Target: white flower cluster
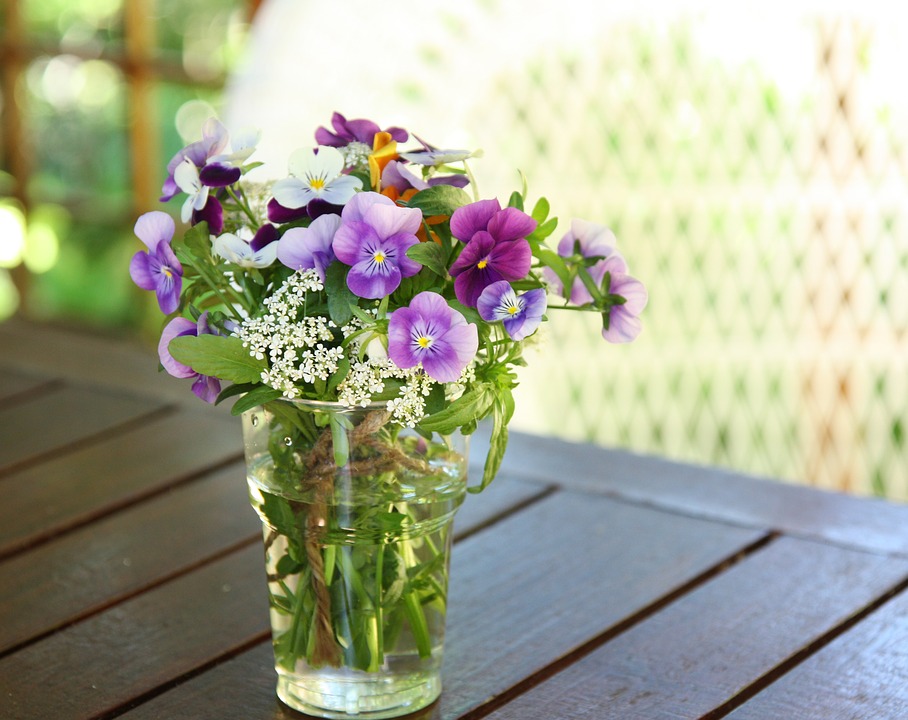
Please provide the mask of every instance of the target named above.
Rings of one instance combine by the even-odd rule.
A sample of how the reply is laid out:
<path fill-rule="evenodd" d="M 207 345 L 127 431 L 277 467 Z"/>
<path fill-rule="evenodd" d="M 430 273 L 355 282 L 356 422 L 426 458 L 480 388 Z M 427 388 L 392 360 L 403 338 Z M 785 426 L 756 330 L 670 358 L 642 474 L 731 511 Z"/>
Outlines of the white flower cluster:
<path fill-rule="evenodd" d="M 299 381 L 310 384 L 317 379 L 327 381 L 337 370 L 345 352 L 339 347 L 326 347 L 325 343 L 333 343 L 335 324 L 322 316 L 298 316 L 300 308 L 305 306 L 306 292 L 322 290 L 323 286 L 315 270 L 297 271 L 270 297 L 263 301 L 269 310 L 264 316 L 245 320 L 236 334 L 253 357 L 263 360 L 267 355 L 271 366 L 261 373 L 262 382 L 282 392 L 287 399 L 300 396 Z"/>
<path fill-rule="evenodd" d="M 345 146 L 338 149 L 344 157 L 345 166 L 349 168 L 363 167 L 368 167 L 368 157 L 373 152 L 373 148 L 365 143 L 357 142 L 351 142 Z"/>
<path fill-rule="evenodd" d="M 287 399 L 301 396 L 300 382 L 312 385 L 316 380 L 327 381 L 337 371 L 345 355 L 345 348 L 334 345 L 338 340 L 337 326 L 327 317 L 305 315 L 306 293 L 322 291 L 323 285 L 314 269 L 295 272 L 271 297 L 263 301 L 268 311 L 261 317 L 244 320 L 236 334 L 254 358 L 269 360 L 269 368 L 262 372 L 261 382 L 281 391 Z M 337 387 L 337 400 L 348 407 L 367 406 L 375 396 L 385 391 L 387 379 L 398 381 L 400 388 L 398 395 L 387 402 L 386 407 L 396 422 L 413 428 L 425 415 L 426 401 L 436 382 L 418 365 L 409 369 L 399 368 L 384 352 L 379 338 L 369 330 L 369 321 L 355 317 L 340 329 L 340 335 L 348 341 L 346 351 L 351 360 L 349 371 Z M 446 389 L 448 401 L 461 394 L 465 384 L 476 378 L 471 364 L 466 368 L 456 383 L 449 383 Z M 373 309 L 363 311 L 374 316 L 377 311 Z"/>

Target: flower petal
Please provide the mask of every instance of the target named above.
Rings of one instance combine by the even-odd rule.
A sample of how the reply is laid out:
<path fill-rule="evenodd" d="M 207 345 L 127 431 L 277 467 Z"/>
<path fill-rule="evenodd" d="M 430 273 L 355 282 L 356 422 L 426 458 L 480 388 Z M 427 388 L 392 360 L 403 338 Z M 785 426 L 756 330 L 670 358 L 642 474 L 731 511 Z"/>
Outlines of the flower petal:
<path fill-rule="evenodd" d="M 614 306 L 609 313 L 609 327 L 602 330 L 602 335 L 605 340 L 612 343 L 625 343 L 630 342 L 638 337 L 642 329 L 640 318 L 624 310 L 624 306 Z"/>
<path fill-rule="evenodd" d="M 355 195 L 362 187 L 362 182 L 360 178 L 350 175 L 341 175 L 328 182 L 318 197 L 327 203 L 335 205 L 343 205 Z"/>
<path fill-rule="evenodd" d="M 134 229 L 136 235 L 152 252 L 160 242 L 170 243 L 175 231 L 175 223 L 171 216 L 161 211 L 153 211 L 142 214 L 137 220 Z"/>
<path fill-rule="evenodd" d="M 489 222 L 495 214 L 501 210 L 500 205 L 497 199 L 481 200 L 459 208 L 455 210 L 451 217 L 450 224 L 451 231 L 454 236 L 464 242 L 470 241 L 474 234 L 479 231 L 486 230 Z"/>
<path fill-rule="evenodd" d="M 279 180 L 275 182 L 272 188 L 272 193 L 277 203 L 284 208 L 292 210 L 301 208 L 305 208 L 309 201 L 313 200 L 316 196 L 301 180 L 294 177 Z"/>
<path fill-rule="evenodd" d="M 138 251 L 132 258 L 130 263 L 129 270 L 130 277 L 137 286 L 144 290 L 150 291 L 155 289 L 156 285 L 150 264 L 150 255 L 144 251 Z"/>
<path fill-rule="evenodd" d="M 347 286 L 357 296 L 368 299 L 379 299 L 390 294 L 399 287 L 401 280 L 401 270 L 395 265 L 387 262 L 381 263 L 375 262 L 370 258 L 354 265 L 350 270 L 347 276 Z"/>
<path fill-rule="evenodd" d="M 537 225 L 536 221 L 525 213 L 514 207 L 509 207 L 493 215 L 488 224 L 488 232 L 498 241 L 504 241 L 522 239 L 534 231 Z"/>
<path fill-rule="evenodd" d="M 373 227 L 380 238 L 387 238 L 399 234 L 409 234 L 415 236 L 422 223 L 422 212 L 415 208 L 404 208 L 393 204 L 375 203 L 364 212 L 364 221 Z"/>
<path fill-rule="evenodd" d="M 197 323 L 183 317 L 175 317 L 165 326 L 158 344 L 158 354 L 162 365 L 169 374 L 178 378 L 185 378 L 194 377 L 197 373 L 187 366 L 176 361 L 169 352 L 169 343 L 176 337 L 197 334 Z"/>
<path fill-rule="evenodd" d="M 208 163 L 199 172 L 199 178 L 201 183 L 210 187 L 223 187 L 231 185 L 240 179 L 242 173 L 240 169 L 241 168 L 221 163 Z"/>

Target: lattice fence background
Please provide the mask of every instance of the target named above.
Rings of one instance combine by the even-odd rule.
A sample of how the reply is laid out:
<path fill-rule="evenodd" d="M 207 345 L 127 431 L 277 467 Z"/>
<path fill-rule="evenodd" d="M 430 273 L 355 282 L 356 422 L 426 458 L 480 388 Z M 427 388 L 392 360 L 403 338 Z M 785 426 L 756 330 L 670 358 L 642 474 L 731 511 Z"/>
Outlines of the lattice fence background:
<path fill-rule="evenodd" d="M 908 388 L 908 191 L 904 115 L 872 95 L 874 44 L 882 28 L 863 20 L 805 19 L 801 29 L 813 67 L 804 85 L 786 88 L 755 61 L 731 63 L 698 47 L 696 19 L 659 26 L 635 23 L 613 28 L 594 60 L 575 61 L 569 54 L 539 60 L 522 78 L 502 77 L 482 115 L 493 120 L 512 157 L 532 157 L 521 165 L 538 189 L 566 204 L 573 215 L 610 218 L 634 273 L 645 279 L 651 294 L 644 334 L 633 347 L 604 349 L 574 326 L 552 333 L 536 364 L 528 371 L 521 401 L 533 409 L 517 418 L 517 426 L 862 493 L 875 492 L 903 498 L 908 494 L 908 460 L 905 446 Z"/>
<path fill-rule="evenodd" d="M 484 147 L 487 156 L 477 165 L 483 192 L 506 196 L 517 182 L 515 166 L 528 175 L 531 193 L 545 194 L 562 212 L 562 233 L 573 214 L 613 225 L 633 273 L 651 290 L 643 335 L 631 346 L 604 346 L 592 318 L 570 317 L 548 332 L 522 381 L 514 427 L 607 444 L 847 491 L 908 498 L 908 460 L 905 445 L 908 387 L 908 119 L 897 69 L 908 63 L 908 51 L 899 38 L 908 27 L 899 10 L 849 17 L 788 5 L 783 9 L 721 5 L 619 16 L 591 12 L 568 0 L 541 17 L 514 2 L 470 2 L 444 16 L 407 51 L 398 48 L 393 73 L 387 65 L 339 67 L 324 83 L 307 76 L 308 102 L 291 118 L 294 126 L 324 123 L 329 103 L 352 116 L 367 114 L 436 133 L 430 141 Z M 281 93 L 272 98 L 239 77 L 232 95 L 265 114 L 285 103 L 295 79 L 269 66 Z M 283 143 L 297 130 L 273 121 Z M 280 58 L 280 36 L 272 35 L 266 47 Z M 300 20 L 323 21 L 311 7 Z M 516 39 L 501 30 L 522 22 Z"/>

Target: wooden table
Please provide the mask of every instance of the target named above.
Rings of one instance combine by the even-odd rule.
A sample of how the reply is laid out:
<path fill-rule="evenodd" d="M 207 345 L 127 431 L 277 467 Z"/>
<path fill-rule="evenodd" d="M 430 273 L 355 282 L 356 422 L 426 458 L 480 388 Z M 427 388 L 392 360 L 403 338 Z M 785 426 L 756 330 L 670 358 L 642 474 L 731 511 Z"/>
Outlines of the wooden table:
<path fill-rule="evenodd" d="M 484 495 L 469 497 L 457 519 L 443 696 L 417 718 L 601 719 L 710 718 L 759 719 L 908 718 L 908 507 L 858 499 L 610 450 L 515 434 L 500 477 Z M 0 699 L 0 718 L 254 719 L 303 717 L 283 707 L 275 696 L 259 524 L 245 497 L 239 421 L 193 399 L 185 384 L 157 374 L 153 354 L 109 340 L 15 322 L 0 325 Z M 482 454 L 483 440 L 475 439 L 474 458 Z"/>

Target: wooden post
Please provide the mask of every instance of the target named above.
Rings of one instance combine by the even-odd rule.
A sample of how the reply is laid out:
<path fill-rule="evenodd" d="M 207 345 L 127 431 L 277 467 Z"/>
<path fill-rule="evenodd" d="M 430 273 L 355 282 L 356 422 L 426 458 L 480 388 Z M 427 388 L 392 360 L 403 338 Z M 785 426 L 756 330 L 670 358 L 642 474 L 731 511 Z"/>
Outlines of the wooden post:
<path fill-rule="evenodd" d="M 159 187 L 155 170 L 159 165 L 159 129 L 156 124 L 156 105 L 153 98 L 154 84 L 153 62 L 156 33 L 154 11 L 155 0 L 126 0 L 124 5 L 125 59 L 124 67 L 128 85 L 128 129 L 133 212 L 137 214 L 156 208 Z"/>

